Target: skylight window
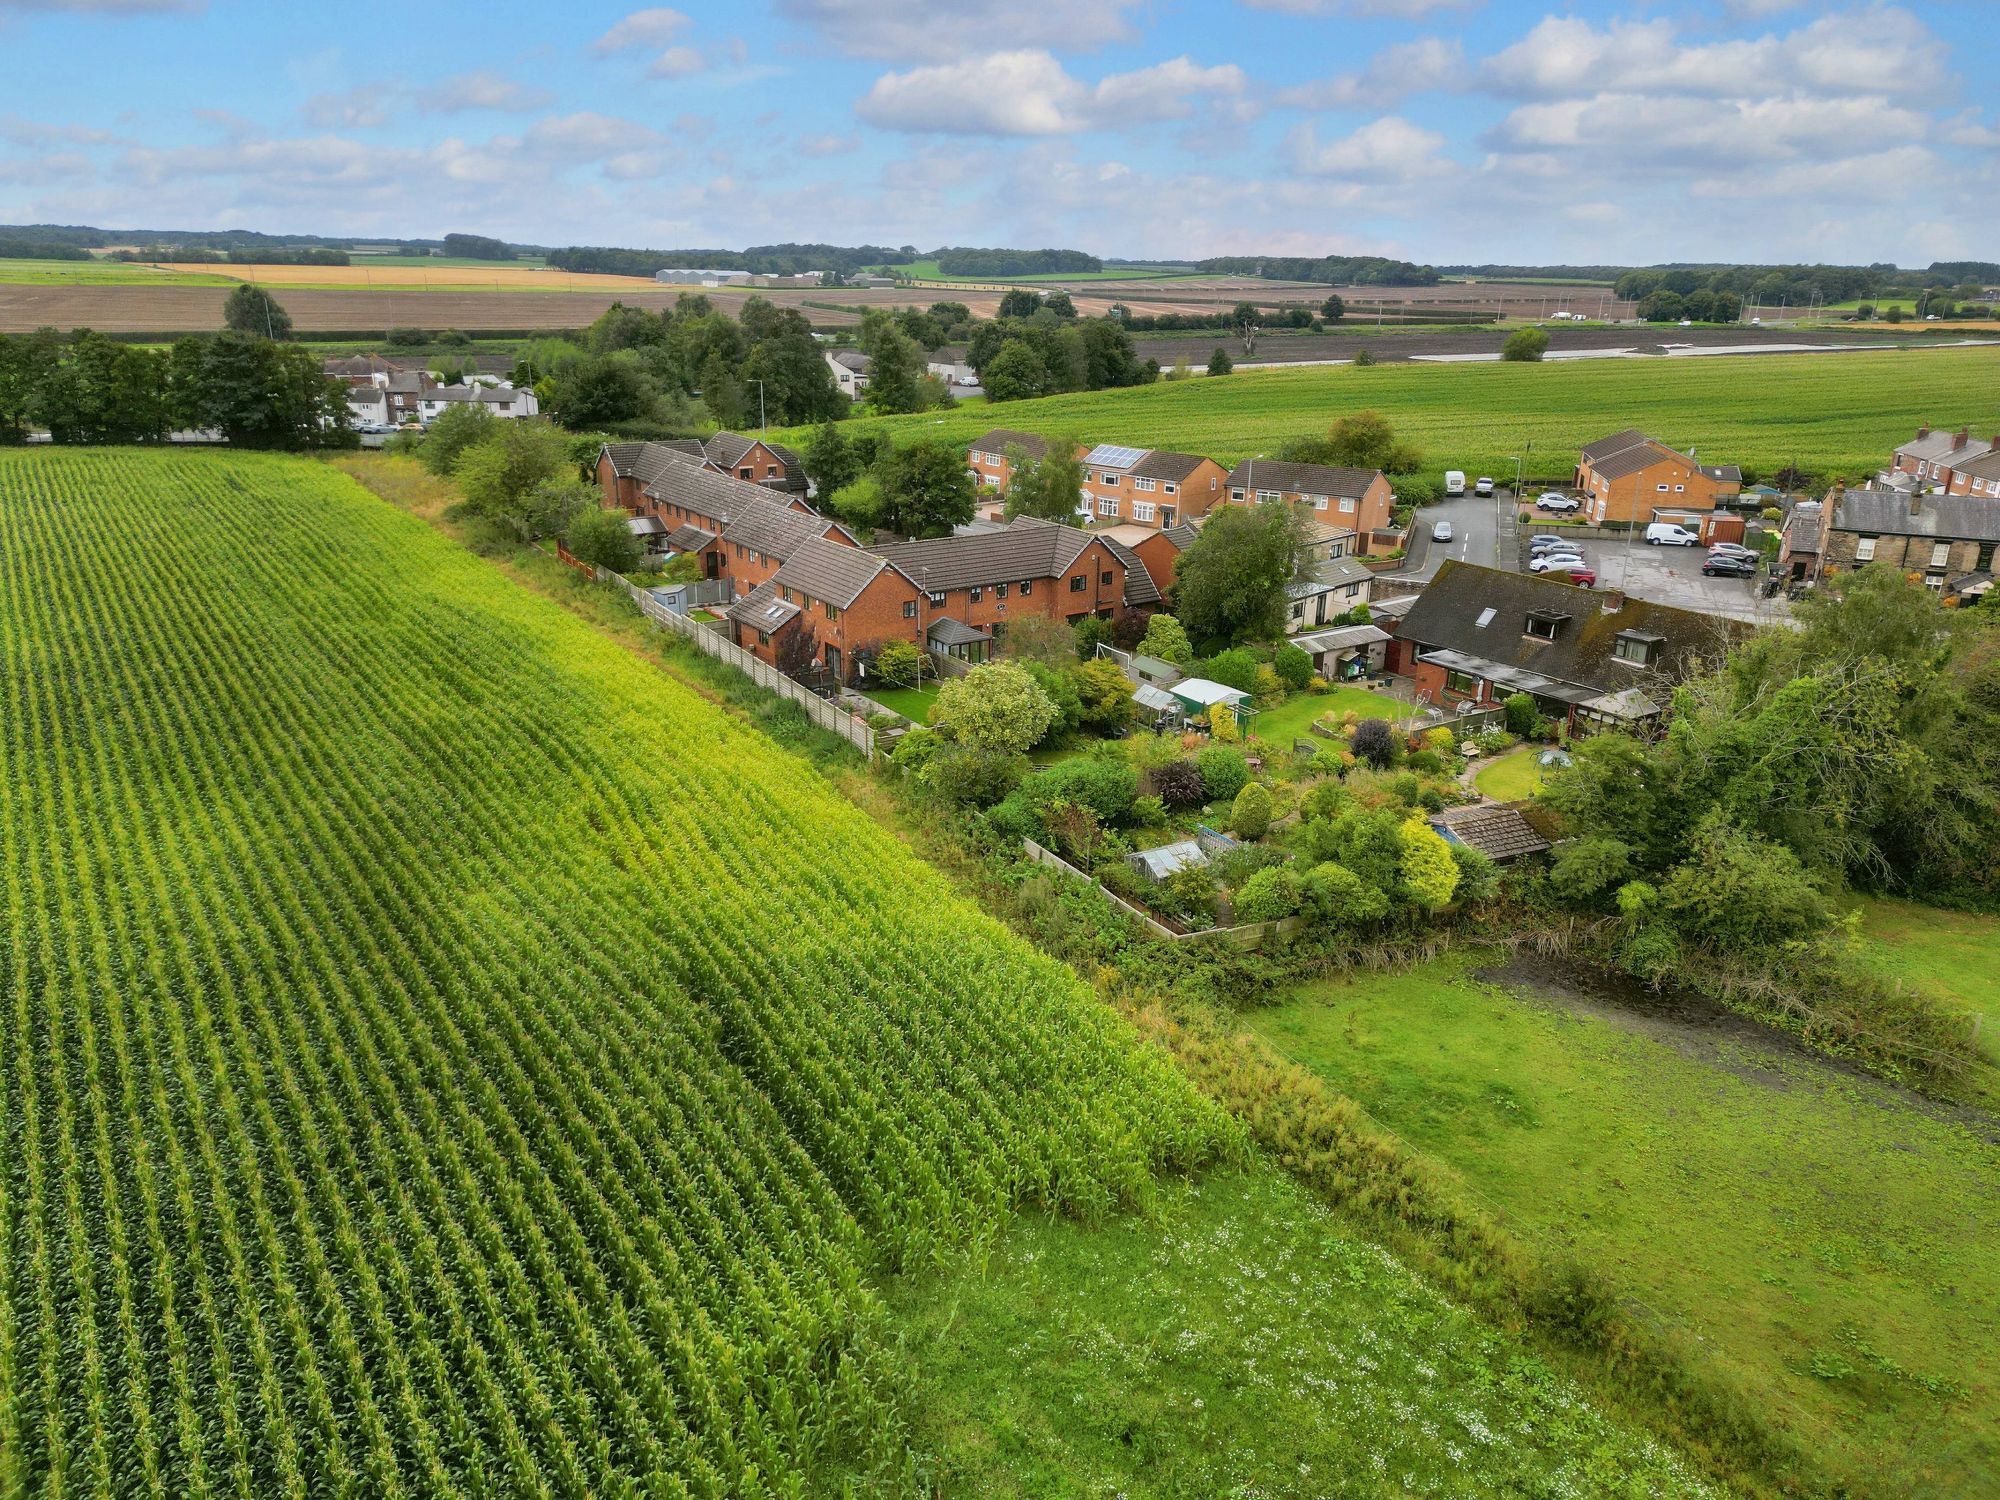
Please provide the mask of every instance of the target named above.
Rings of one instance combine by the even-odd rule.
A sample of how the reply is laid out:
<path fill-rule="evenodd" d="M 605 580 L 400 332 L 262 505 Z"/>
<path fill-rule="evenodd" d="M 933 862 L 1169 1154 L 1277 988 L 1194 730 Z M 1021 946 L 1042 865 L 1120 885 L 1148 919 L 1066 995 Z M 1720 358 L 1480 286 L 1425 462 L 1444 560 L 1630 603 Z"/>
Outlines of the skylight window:
<path fill-rule="evenodd" d="M 1481 612 L 1476 621 L 1476 628 L 1486 628 L 1494 618 L 1497 612 L 1496 607 L 1487 607 Z"/>

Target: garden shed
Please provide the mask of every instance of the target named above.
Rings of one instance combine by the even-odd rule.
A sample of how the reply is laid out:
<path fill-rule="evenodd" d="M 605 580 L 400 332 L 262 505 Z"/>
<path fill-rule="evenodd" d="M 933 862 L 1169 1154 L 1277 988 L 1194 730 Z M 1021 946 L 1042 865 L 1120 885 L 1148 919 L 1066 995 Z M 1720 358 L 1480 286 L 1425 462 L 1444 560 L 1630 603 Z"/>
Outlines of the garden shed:
<path fill-rule="evenodd" d="M 1204 678 L 1185 678 L 1166 689 L 1180 704 L 1185 715 L 1190 718 L 1203 718 L 1217 705 L 1227 706 L 1235 712 L 1240 722 L 1254 712 L 1249 706 L 1250 693 Z"/>

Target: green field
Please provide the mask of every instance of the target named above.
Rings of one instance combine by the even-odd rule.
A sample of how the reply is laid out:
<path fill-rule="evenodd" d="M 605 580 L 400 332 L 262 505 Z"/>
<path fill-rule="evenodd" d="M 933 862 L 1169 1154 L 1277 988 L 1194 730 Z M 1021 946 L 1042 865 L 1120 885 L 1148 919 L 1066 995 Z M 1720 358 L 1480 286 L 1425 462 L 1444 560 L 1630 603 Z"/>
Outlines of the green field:
<path fill-rule="evenodd" d="M 88 261 L 0 259 L 0 284 L 65 285 L 233 285 L 238 278 L 225 274 L 227 268 L 216 267 L 217 274 L 171 272 L 146 265 L 93 259 Z"/>
<path fill-rule="evenodd" d="M 1627 360 L 1540 364 L 1390 365 L 1239 372 L 1219 381 L 1204 379 L 999 404 L 969 402 L 947 413 L 862 419 L 908 440 L 926 435 L 964 444 L 997 423 L 1035 433 L 1204 453 L 1226 464 L 1278 448 L 1288 437 L 1322 432 L 1343 413 L 1374 407 L 1423 449 L 1427 466 L 1499 473 L 1513 454 L 1528 452 L 1530 468 L 1553 472 L 1571 467 L 1581 445 L 1636 423 L 1671 444 L 1694 446 L 1706 461 L 1741 463 L 1765 474 L 1793 461 L 1818 472 L 1870 475 L 1922 420 L 1985 429 L 2000 421 L 2000 347 L 1645 361 Z M 797 443 L 810 436 L 795 430 L 773 436 Z"/>
<path fill-rule="evenodd" d="M 543 256 L 521 256 L 504 262 L 461 257 L 454 257 L 355 253 L 350 256 L 351 265 L 362 267 L 422 267 L 441 268 L 496 267 L 530 269 L 546 267 L 547 262 Z"/>
<path fill-rule="evenodd" d="M 2000 1119 L 1931 1108 L 1886 1084 L 1721 1030 L 1604 1004 L 1524 997 L 1475 982 L 1463 957 L 1401 975 L 1373 974 L 1316 986 L 1253 1021 L 1260 1035 L 1358 1100 L 1387 1128 L 1448 1164 L 1519 1233 L 1572 1250 L 1699 1348 L 1702 1361 L 1749 1392 L 1859 1495 L 1992 1495 L 2000 1485 L 2000 1132 Z"/>
<path fill-rule="evenodd" d="M 1202 279 L 1199 273 L 1188 271 L 1161 271 L 1148 268 L 1119 269 L 1110 265 L 1098 272 L 1042 273 L 1006 276 L 952 276 L 942 272 L 934 257 L 913 262 L 895 265 L 889 268 L 895 274 L 921 281 L 930 280 L 1001 284 L 1069 283 L 1073 282 L 1149 280 L 1168 281 Z"/>
<path fill-rule="evenodd" d="M 1509 802 L 1523 800 L 1533 795 L 1540 787 L 1542 778 L 1537 760 L 1541 747 L 1531 746 L 1486 762 L 1474 775 L 1474 785 L 1481 794 L 1496 801 Z"/>
<path fill-rule="evenodd" d="M 1865 898 L 1858 901 L 1862 958 L 1879 972 L 1984 1016 L 1980 1037 L 1982 1054 L 2000 1065 L 2000 918 L 1948 911 L 1889 898 Z"/>

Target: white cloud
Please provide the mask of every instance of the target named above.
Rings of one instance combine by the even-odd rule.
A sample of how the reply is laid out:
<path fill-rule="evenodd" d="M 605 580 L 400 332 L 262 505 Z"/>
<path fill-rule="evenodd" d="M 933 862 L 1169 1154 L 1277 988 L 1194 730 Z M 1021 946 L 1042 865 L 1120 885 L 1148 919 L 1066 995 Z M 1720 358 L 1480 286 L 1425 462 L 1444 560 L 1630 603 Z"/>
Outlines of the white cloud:
<path fill-rule="evenodd" d="M 664 46 L 689 25 L 689 18 L 681 12 L 667 7 L 654 7 L 633 12 L 612 26 L 593 43 L 591 50 L 601 56 L 633 48 Z"/>
<path fill-rule="evenodd" d="M 301 107 L 301 116 L 312 126 L 325 129 L 348 129 L 380 126 L 390 120 L 399 91 L 385 84 L 364 84 L 342 91 L 317 94 L 307 99 Z"/>
<path fill-rule="evenodd" d="M 0 141 L 23 147 L 41 149 L 60 143 L 75 145 L 101 145 L 113 143 L 118 139 L 110 132 L 74 124 L 58 125 L 33 121 L 10 115 L 0 117 Z"/>
<path fill-rule="evenodd" d="M 671 79 L 686 77 L 700 72 L 706 65 L 703 56 L 697 49 L 687 46 L 677 46 L 666 49 L 648 66 L 647 73 L 650 78 Z"/>
<path fill-rule="evenodd" d="M 1521 106 L 1487 137 L 1497 149 L 1525 151 L 1577 150 L 1632 166 L 1676 163 L 1705 169 L 1720 161 L 1740 166 L 1799 158 L 1826 159 L 1924 139 L 1930 131 L 1929 117 L 1878 98 L 1852 97 L 1720 100 L 1682 96 L 1650 97 L 1628 94 L 1602 94 L 1589 99 Z"/>
<path fill-rule="evenodd" d="M 1109 75 L 1091 86 L 1071 76 L 1054 56 L 1042 50 L 1016 50 L 882 75 L 855 108 L 864 122 L 904 132 L 979 135 L 1051 136 L 1185 117 L 1193 112 L 1192 97 L 1242 95 L 1247 81 L 1241 69 L 1232 64 L 1204 67 L 1184 56 L 1129 73 Z"/>
<path fill-rule="evenodd" d="M 785 17 L 813 27 L 844 53 L 899 62 L 956 60 L 992 47 L 998 38 L 1017 49 L 1050 49 L 1070 53 L 1090 51 L 1134 35 L 1127 13 L 1137 9 L 1141 0 L 1069 0 L 1062 4 L 1019 4 L 1014 0 L 957 0 L 942 6 L 930 0 L 777 0 L 777 10 Z"/>
<path fill-rule="evenodd" d="M 799 154 L 810 159 L 824 159 L 847 154 L 855 150 L 859 140 L 853 135 L 844 136 L 829 134 L 823 134 L 804 138 L 798 142 L 796 148 Z"/>
<path fill-rule="evenodd" d="M 1446 175 L 1459 169 L 1442 153 L 1447 139 L 1440 133 L 1420 127 L 1398 116 L 1383 116 L 1336 140 L 1322 144 L 1310 124 L 1294 132 L 1290 142 L 1294 168 L 1304 175 L 1364 182 L 1389 182 Z"/>
<path fill-rule="evenodd" d="M 1252 8 L 1308 17 L 1329 17 L 1337 15 L 1418 19 L 1441 11 L 1471 9 L 1483 0 L 1243 0 Z"/>
<path fill-rule="evenodd" d="M 449 78 L 418 95 L 421 106 L 432 113 L 451 113 L 474 110 L 522 113 L 545 107 L 554 100 L 546 89 L 523 84 L 487 70 L 475 70 Z"/>
<path fill-rule="evenodd" d="M 1383 48 L 1361 71 L 1343 74 L 1278 92 L 1275 102 L 1284 107 L 1320 110 L 1386 107 L 1410 95 L 1448 87 L 1467 75 L 1464 51 L 1460 41 L 1432 36 Z"/>
<path fill-rule="evenodd" d="M 1756 21 L 1795 8 L 1802 0 L 1724 0 L 1724 10 L 1732 19 Z"/>

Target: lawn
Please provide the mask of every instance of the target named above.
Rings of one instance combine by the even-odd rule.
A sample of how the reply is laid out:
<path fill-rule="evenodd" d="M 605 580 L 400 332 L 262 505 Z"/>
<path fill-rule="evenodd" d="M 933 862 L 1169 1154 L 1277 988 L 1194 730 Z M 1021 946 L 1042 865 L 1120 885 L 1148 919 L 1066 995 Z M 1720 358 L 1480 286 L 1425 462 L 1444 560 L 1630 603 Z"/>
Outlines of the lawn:
<path fill-rule="evenodd" d="M 1502 802 L 1519 801 L 1531 796 L 1540 788 L 1542 778 L 1537 759 L 1541 747 L 1528 747 L 1487 762 L 1474 775 L 1474 785 L 1483 796 Z"/>
<path fill-rule="evenodd" d="M 1532 450 L 1535 468 L 1567 469 L 1582 444 L 1628 425 L 1641 413 L 1648 429 L 1666 441 L 1767 473 L 1792 460 L 1824 472 L 1872 473 L 1926 412 L 1943 426 L 1969 421 L 1979 431 L 2000 420 L 2000 346 L 1691 360 L 1442 365 L 1393 364 L 1242 371 L 1221 380 L 1174 382 L 897 417 L 858 419 L 909 440 L 920 435 L 964 444 L 1000 420 L 1013 429 L 1204 453 L 1226 464 L 1278 447 L 1287 437 L 1322 432 L 1341 414 L 1368 407 L 1381 411 L 1438 466 L 1448 463 L 1471 472 L 1512 473 L 1510 455 Z M 773 437 L 803 443 L 810 434 L 794 430 Z"/>
<path fill-rule="evenodd" d="M 1676 1458 L 1606 1421 L 1564 1379 L 1425 1286 L 1385 1253 L 1345 1234 L 1324 1209 L 1270 1167 L 1163 1187 L 1150 1223 L 1125 1218 L 1095 1229 L 1044 1215 L 1024 1215 L 980 1260 L 895 1280 L 886 1291 L 906 1348 L 918 1353 L 910 1412 L 915 1446 L 928 1456 L 923 1493 L 990 1497 L 1302 1497 L 1380 1495 L 1679 1495 L 1705 1492 Z"/>
<path fill-rule="evenodd" d="M 1249 733 L 1272 747 L 1289 749 L 1293 740 L 1309 736 L 1311 723 L 1323 715 L 1353 711 L 1360 717 L 1386 718 L 1394 722 L 1407 717 L 1409 705 L 1393 697 L 1348 686 L 1337 686 L 1321 694 L 1306 693 L 1295 695 L 1276 707 L 1258 712 L 1248 725 Z"/>
<path fill-rule="evenodd" d="M 1863 960 L 1883 973 L 1970 1009 L 1986 1018 L 1981 1030 L 1982 1052 L 2000 1063 L 2000 918 L 1943 910 L 1896 899 L 1864 898 L 1858 901 Z"/>
<path fill-rule="evenodd" d="M 1929 1109 L 1888 1085 L 1785 1052 L 1768 1053 L 1718 1032 L 1614 1008 L 1576 1009 L 1476 983 L 1463 956 L 1421 970 L 1313 985 L 1252 1022 L 1261 1035 L 1362 1103 L 1401 1138 L 1443 1159 L 1520 1234 L 1571 1248 L 1669 1325 L 1698 1340 L 1721 1375 L 1739 1383 L 1862 1494 L 1991 1494 L 2000 1466 L 2000 1176 L 1999 1121 Z"/>
<path fill-rule="evenodd" d="M 939 688 L 934 685 L 920 688 L 875 687 L 864 689 L 865 695 L 884 706 L 920 724 L 928 724 L 930 712 L 937 699 Z"/>

